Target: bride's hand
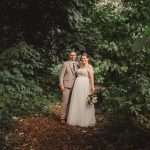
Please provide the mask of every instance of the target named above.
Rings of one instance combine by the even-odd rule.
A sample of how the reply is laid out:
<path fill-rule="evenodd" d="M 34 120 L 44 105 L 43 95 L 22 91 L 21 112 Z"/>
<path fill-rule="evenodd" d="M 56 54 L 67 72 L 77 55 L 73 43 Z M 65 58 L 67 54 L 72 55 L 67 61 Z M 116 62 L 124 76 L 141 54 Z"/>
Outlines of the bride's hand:
<path fill-rule="evenodd" d="M 91 89 L 92 94 L 93 93 L 95 92 L 95 88 L 93 86 Z"/>

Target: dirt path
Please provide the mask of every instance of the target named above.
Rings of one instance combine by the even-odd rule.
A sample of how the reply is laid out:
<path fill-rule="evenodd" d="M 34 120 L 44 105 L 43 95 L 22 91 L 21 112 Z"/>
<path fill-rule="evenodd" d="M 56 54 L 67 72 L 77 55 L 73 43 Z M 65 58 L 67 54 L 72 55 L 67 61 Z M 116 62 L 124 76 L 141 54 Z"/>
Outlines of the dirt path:
<path fill-rule="evenodd" d="M 9 132 L 5 135 L 6 146 L 5 150 L 150 150 L 150 134 L 144 133 L 138 130 L 127 121 L 129 120 L 124 119 L 120 122 L 119 120 L 114 122 L 107 117 L 107 116 L 103 114 L 99 108 L 96 111 L 97 123 L 95 127 L 91 127 L 85 128 L 81 127 L 77 127 L 66 125 L 61 125 L 59 119 L 60 110 L 60 106 L 57 104 L 54 113 L 50 116 L 44 117 L 46 116 L 29 116 L 25 118 L 20 118 L 14 117 L 13 125 Z"/>
<path fill-rule="evenodd" d="M 107 118 L 102 115 L 100 110 L 96 110 L 96 115 L 99 119 L 95 127 L 91 127 L 85 128 L 81 127 L 77 127 L 66 125 L 61 125 L 58 118 L 60 110 L 60 106 L 57 105 L 57 106 L 53 115 L 48 117 L 37 116 L 33 116 L 24 118 L 14 118 L 13 128 L 9 132 L 5 137 L 8 148 L 14 150 L 93 150 L 100 150 L 102 146 L 98 144 L 103 143 L 101 136 L 100 136 L 104 127 L 107 123 Z"/>

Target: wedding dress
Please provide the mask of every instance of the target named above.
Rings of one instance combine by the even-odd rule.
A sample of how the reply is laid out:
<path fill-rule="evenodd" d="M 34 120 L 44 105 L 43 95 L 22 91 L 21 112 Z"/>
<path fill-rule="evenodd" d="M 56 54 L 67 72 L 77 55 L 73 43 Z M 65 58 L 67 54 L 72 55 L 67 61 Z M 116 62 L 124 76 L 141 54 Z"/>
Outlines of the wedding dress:
<path fill-rule="evenodd" d="M 79 126 L 86 127 L 95 125 L 96 120 L 95 117 L 95 112 L 94 105 L 89 105 L 87 102 L 87 97 L 90 93 L 90 84 L 88 75 L 90 71 L 91 70 L 83 69 L 78 69 L 77 72 L 77 78 L 76 78 L 72 93 L 69 110 L 68 114 L 67 123 L 70 125 L 74 125 L 74 126 L 78 125 Z"/>

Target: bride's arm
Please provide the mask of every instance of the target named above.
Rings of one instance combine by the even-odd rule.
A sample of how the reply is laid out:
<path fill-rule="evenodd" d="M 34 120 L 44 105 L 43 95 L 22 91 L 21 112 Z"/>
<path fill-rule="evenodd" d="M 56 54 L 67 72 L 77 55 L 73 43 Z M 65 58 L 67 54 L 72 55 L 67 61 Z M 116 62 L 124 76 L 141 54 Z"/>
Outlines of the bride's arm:
<path fill-rule="evenodd" d="M 93 68 L 90 64 L 88 68 L 89 76 L 90 84 L 91 88 L 91 92 L 95 92 L 94 81 L 94 73 Z"/>

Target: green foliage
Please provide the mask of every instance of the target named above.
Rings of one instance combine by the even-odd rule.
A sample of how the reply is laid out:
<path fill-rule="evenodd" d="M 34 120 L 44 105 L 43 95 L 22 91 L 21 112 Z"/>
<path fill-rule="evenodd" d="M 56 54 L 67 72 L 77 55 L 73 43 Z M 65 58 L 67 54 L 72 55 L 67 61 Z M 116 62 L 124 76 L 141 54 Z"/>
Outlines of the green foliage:
<path fill-rule="evenodd" d="M 59 77 L 61 69 L 62 64 L 57 64 L 59 65 L 54 65 L 50 68 L 51 72 L 51 83 L 53 88 L 56 89 L 57 89 L 57 88 L 59 84 Z"/>
<path fill-rule="evenodd" d="M 28 113 L 36 113 L 34 112 L 41 113 L 45 113 L 44 107 L 48 104 L 54 102 L 54 95 L 51 95 L 51 94 L 46 84 L 44 86 L 43 83 L 47 83 L 50 79 L 47 81 L 47 77 L 44 72 L 48 72 L 48 69 L 45 69 L 45 64 L 41 56 L 42 56 L 40 51 L 36 50 L 32 47 L 27 45 L 27 44 L 23 42 L 21 43 L 20 43 L 14 47 L 8 49 L 3 52 L 0 57 L 0 65 L 1 69 L 0 74 L 1 84 L 0 88 L 1 94 L 0 92 L 1 97 L 0 104 L 0 123 L 1 127 L 6 126 L 13 116 L 17 116 L 24 115 Z M 52 83 L 48 85 L 53 85 Z"/>
<path fill-rule="evenodd" d="M 148 92 L 150 88 L 149 79 L 150 81 L 149 62 L 150 52 L 148 31 L 149 21 L 150 16 L 149 13 L 149 5 L 148 1 L 124 1 L 124 3 L 120 3 L 121 7 L 117 7 L 110 3 L 105 5 L 104 5 L 99 1 L 95 1 L 89 5 L 88 9 L 82 5 L 77 10 L 74 16 L 72 16 L 71 20 L 77 34 L 75 36 L 77 40 L 76 43 L 77 46 L 88 53 L 93 57 L 91 61 L 94 66 L 95 70 L 95 82 L 96 86 L 104 85 L 107 89 L 103 93 L 103 101 L 102 105 L 104 109 L 114 115 L 120 116 L 133 117 L 138 119 L 142 124 L 149 119 L 148 112 L 149 114 L 149 102 L 150 96 Z M 73 19 L 76 20 L 74 24 Z M 77 16 L 78 12 L 80 15 Z"/>
<path fill-rule="evenodd" d="M 66 57 L 68 51 L 75 48 L 79 53 L 86 52 L 91 55 L 91 63 L 93 64 L 95 73 L 95 82 L 96 86 L 103 86 L 107 88 L 102 94 L 103 101 L 100 103 L 103 109 L 115 116 L 128 117 L 135 118 L 143 124 L 149 120 L 150 104 L 150 73 L 149 69 L 150 63 L 150 34 L 149 25 L 150 15 L 149 11 L 150 5 L 149 0 L 125 0 L 117 7 L 111 3 L 103 5 L 100 0 L 67 0 L 63 1 L 59 0 L 29 1 L 16 0 L 16 1 L 7 0 L 6 2 L 0 2 L 2 10 L 0 24 L 0 53 L 0 83 L 1 81 L 0 89 L 1 93 L 0 104 L 0 127 L 4 127 L 10 120 L 13 116 L 36 112 L 46 114 L 51 112 L 53 102 L 58 99 L 59 91 L 58 91 L 60 64 Z M 30 47 L 28 43 L 35 45 Z"/>
<path fill-rule="evenodd" d="M 13 74 L 21 74 L 25 75 L 29 77 L 31 77 L 37 74 L 39 69 L 40 70 L 43 66 L 43 65 L 40 59 L 40 53 L 27 45 L 27 44 L 22 42 L 17 45 L 16 46 L 6 50 L 2 53 L 0 57 L 1 61 L 1 64 L 0 64 L 3 70 L 8 70 Z"/>

